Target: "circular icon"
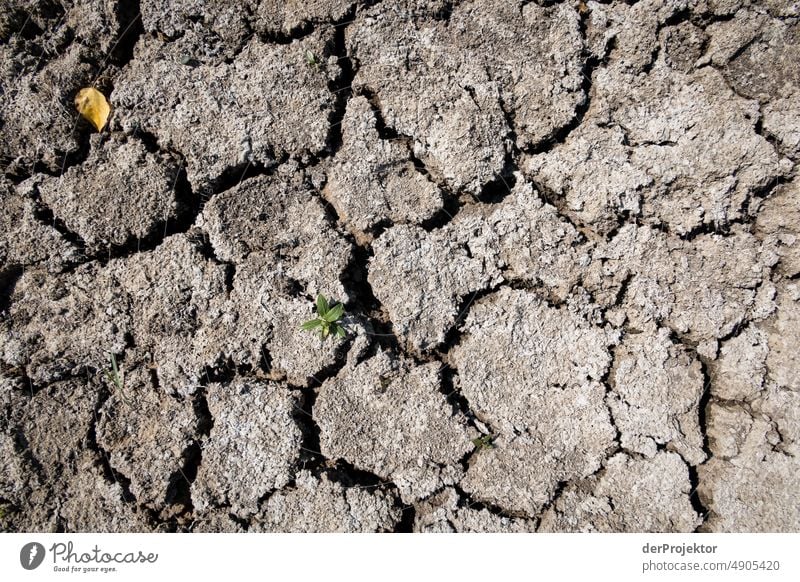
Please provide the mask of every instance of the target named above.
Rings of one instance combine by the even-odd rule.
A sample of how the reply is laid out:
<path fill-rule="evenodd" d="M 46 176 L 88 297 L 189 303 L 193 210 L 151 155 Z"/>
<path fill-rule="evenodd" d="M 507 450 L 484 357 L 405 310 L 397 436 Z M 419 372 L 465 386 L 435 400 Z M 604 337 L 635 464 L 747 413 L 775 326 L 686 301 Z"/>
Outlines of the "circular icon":
<path fill-rule="evenodd" d="M 42 544 L 35 542 L 30 542 L 23 546 L 20 552 L 20 562 L 23 568 L 27 570 L 33 570 L 40 566 L 45 557 L 45 549 Z"/>

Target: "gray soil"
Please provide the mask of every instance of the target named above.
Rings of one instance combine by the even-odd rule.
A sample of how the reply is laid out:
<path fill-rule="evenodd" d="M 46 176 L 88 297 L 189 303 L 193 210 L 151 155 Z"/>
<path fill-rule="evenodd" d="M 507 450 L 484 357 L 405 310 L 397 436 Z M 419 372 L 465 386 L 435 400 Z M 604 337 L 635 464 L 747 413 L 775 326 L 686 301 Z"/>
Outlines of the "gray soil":
<path fill-rule="evenodd" d="M 399 0 L 139 0 L 0 0 L 0 529 L 7 531 L 240 531 L 723 532 L 800 531 L 800 3 L 793 0 Z M 323 340 L 299 327 L 312 316 L 318 292 L 344 304 L 346 338 Z M 76 113 L 71 100 L 86 85 L 101 89 L 113 107 L 108 127 L 98 134 Z M 110 352 L 120 365 L 121 386 L 108 379 Z"/>

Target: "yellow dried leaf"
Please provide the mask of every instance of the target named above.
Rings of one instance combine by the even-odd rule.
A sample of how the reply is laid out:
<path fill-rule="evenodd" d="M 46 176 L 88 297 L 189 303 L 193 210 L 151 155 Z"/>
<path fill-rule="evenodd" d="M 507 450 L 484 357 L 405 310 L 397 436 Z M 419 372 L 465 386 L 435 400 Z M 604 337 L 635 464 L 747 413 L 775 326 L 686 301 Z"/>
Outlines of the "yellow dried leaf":
<path fill-rule="evenodd" d="M 104 95 L 94 88 L 89 87 L 80 90 L 76 96 L 74 102 L 78 112 L 94 126 L 99 133 L 106 124 L 110 113 L 110 106 Z"/>

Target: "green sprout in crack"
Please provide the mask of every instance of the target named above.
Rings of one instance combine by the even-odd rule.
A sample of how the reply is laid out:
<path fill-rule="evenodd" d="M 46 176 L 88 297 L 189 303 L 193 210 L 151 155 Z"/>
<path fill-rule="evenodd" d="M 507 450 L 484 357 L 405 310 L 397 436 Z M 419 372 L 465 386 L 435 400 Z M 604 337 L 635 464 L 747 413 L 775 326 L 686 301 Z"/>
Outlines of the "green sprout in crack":
<path fill-rule="evenodd" d="M 473 444 L 479 451 L 485 448 L 490 449 L 494 448 L 493 440 L 495 435 L 483 435 L 472 440 Z"/>
<path fill-rule="evenodd" d="M 125 397 L 124 390 L 124 380 L 119 370 L 115 354 L 113 352 L 109 352 L 109 359 L 111 366 L 111 370 L 105 370 L 105 374 L 108 381 L 116 388 L 123 403 L 130 407 L 130 405 Z"/>
<path fill-rule="evenodd" d="M 301 325 L 301 329 L 308 331 L 319 330 L 322 339 L 325 340 L 330 334 L 344 339 L 346 335 L 344 328 L 339 323 L 344 313 L 344 307 L 341 303 L 331 306 L 326 298 L 321 294 L 319 294 L 316 302 L 317 318 L 307 321 Z"/>
<path fill-rule="evenodd" d="M 320 62 L 317 56 L 310 50 L 305 50 L 305 59 L 308 66 L 314 68 L 318 69 L 320 66 Z"/>

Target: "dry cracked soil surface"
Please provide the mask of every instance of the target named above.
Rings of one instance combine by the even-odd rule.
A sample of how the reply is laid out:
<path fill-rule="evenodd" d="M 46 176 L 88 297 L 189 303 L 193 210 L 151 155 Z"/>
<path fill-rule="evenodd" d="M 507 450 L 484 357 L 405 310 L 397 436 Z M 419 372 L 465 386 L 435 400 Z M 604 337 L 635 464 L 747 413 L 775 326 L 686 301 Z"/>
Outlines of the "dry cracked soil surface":
<path fill-rule="evenodd" d="M 0 528 L 7 531 L 688 532 L 800 531 L 800 2 L 789 0 L 520 1 L 516 0 L 210 0 L 0 0 Z M 345 305 L 346 338 L 324 340 L 301 329 L 319 292 Z M 71 100 L 86 85 L 101 89 L 113 107 L 108 126 L 99 134 L 76 113 Z M 110 381 L 110 353 L 119 364 L 121 383 Z"/>

